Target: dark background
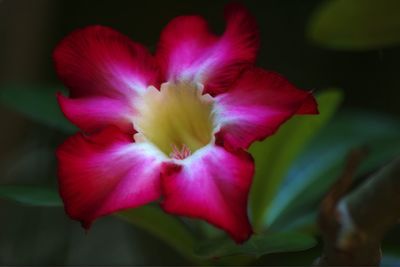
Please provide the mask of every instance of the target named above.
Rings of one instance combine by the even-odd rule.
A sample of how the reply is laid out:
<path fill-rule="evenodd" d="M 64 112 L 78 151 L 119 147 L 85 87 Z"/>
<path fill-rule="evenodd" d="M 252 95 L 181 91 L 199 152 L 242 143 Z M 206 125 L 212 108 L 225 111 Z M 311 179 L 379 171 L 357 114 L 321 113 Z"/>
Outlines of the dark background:
<path fill-rule="evenodd" d="M 106 1 L 0 0 L 0 84 L 13 83 L 61 86 L 54 72 L 51 55 L 56 44 L 66 35 L 77 28 L 95 24 L 107 25 L 120 31 L 136 41 L 144 44 L 154 51 L 161 29 L 175 16 L 186 14 L 199 14 L 205 17 L 217 33 L 224 30 L 223 8 L 229 1 L 194 0 L 138 1 Z M 330 87 L 340 87 L 345 93 L 344 108 L 361 108 L 399 116 L 400 82 L 400 47 L 358 52 L 333 51 L 317 47 L 306 39 L 305 30 L 311 14 L 322 1 L 314 0 L 261 0 L 257 1 L 241 1 L 258 20 L 262 41 L 257 65 L 280 72 L 299 87 L 316 91 Z M 149 235 L 112 217 L 100 219 L 87 235 L 77 223 L 69 220 L 61 209 L 26 208 L 16 204 L 0 201 L 0 264 L 70 264 L 74 265 L 89 264 L 134 264 L 138 265 L 155 264 L 185 264 L 184 260 L 171 249 Z M 53 151 L 47 141 L 54 145 L 61 142 L 50 129 L 38 126 L 21 115 L 0 106 L 0 178 L 2 183 L 15 182 L 18 176 L 18 182 L 39 183 L 44 181 L 55 184 L 55 178 L 40 176 L 55 167 Z M 37 172 L 26 171 L 29 166 L 35 166 Z"/>

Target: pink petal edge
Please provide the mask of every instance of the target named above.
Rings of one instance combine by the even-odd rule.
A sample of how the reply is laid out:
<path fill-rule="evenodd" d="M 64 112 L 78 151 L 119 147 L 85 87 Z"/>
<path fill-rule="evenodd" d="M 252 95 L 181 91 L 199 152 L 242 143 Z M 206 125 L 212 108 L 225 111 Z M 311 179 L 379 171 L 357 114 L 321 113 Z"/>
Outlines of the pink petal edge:
<path fill-rule="evenodd" d="M 236 4 L 232 4 L 227 6 L 225 14 L 227 25 L 224 33 L 220 38 L 210 32 L 207 22 L 201 16 L 183 16 L 175 18 L 166 26 L 161 34 L 159 45 L 158 44 L 156 55 L 166 80 L 188 80 L 195 83 L 201 83 L 205 85 L 205 92 L 215 95 L 224 90 L 237 78 L 242 70 L 252 65 L 255 60 L 259 45 L 259 38 L 258 29 L 255 20 L 243 6 Z"/>
<path fill-rule="evenodd" d="M 132 136 L 122 133 L 117 127 L 109 127 L 98 133 L 88 136 L 79 133 L 69 138 L 57 150 L 59 186 L 60 193 L 63 200 L 67 214 L 72 218 L 81 221 L 85 228 L 89 228 L 94 219 L 124 209 L 137 207 L 158 199 L 161 193 L 160 175 L 163 156 L 148 144 L 144 143 L 133 143 Z"/>
<path fill-rule="evenodd" d="M 162 179 L 162 187 L 164 199 L 161 204 L 164 210 L 168 213 L 202 219 L 226 231 L 236 242 L 241 243 L 247 240 L 252 235 L 252 229 L 247 214 L 247 204 L 248 196 L 254 172 L 254 163 L 251 155 L 244 151 L 229 151 L 220 146 L 210 145 L 198 151 L 190 157 L 180 162 L 164 164 Z"/>
<path fill-rule="evenodd" d="M 58 92 L 57 97 L 58 102 L 63 113 L 72 123 L 87 133 L 95 132 L 97 129 L 101 129 L 113 125 L 118 127 L 125 132 L 133 134 L 134 132 L 132 118 L 136 112 L 133 108 L 119 100 L 107 97 L 98 96 L 100 97 L 78 98 L 68 98 L 59 93 Z"/>
<path fill-rule="evenodd" d="M 109 124 L 120 126 L 123 130 L 128 128 L 126 118 L 127 112 L 131 112 L 134 99 L 150 85 L 159 86 L 160 82 L 158 64 L 145 47 L 132 41 L 124 35 L 110 28 L 102 26 L 90 26 L 75 31 L 63 39 L 55 49 L 53 55 L 56 71 L 59 77 L 69 89 L 71 100 L 59 96 L 60 104 L 66 116 L 74 123 L 84 131 L 94 131 Z M 112 111 L 118 113 L 106 115 L 106 104 L 112 106 Z"/>
<path fill-rule="evenodd" d="M 282 76 L 276 73 L 267 71 L 257 68 L 252 68 L 247 70 L 230 90 L 223 94 L 216 96 L 217 116 L 217 121 L 220 125 L 221 129 L 217 136 L 234 147 L 243 148 L 248 148 L 254 141 L 263 139 L 275 133 L 279 126 L 294 115 L 302 113 L 313 114 L 318 113 L 317 104 L 313 96 L 308 92 L 298 89 Z"/>

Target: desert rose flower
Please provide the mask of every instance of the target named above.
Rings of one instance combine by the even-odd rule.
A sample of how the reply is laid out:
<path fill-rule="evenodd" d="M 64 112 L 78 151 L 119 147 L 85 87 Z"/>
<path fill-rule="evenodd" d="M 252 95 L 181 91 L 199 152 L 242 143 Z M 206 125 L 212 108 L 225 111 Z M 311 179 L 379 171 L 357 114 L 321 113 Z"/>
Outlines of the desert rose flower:
<path fill-rule="evenodd" d="M 87 229 L 96 218 L 124 209 L 133 208 L 159 200 L 162 208 L 168 213 L 202 219 L 224 230 L 237 242 L 243 242 L 251 236 L 252 228 L 247 215 L 247 201 L 254 171 L 254 163 L 250 154 L 246 150 L 255 140 L 262 140 L 276 131 L 279 126 L 295 114 L 317 114 L 317 106 L 313 96 L 308 92 L 298 89 L 278 74 L 253 66 L 259 45 L 258 31 L 255 21 L 243 7 L 231 5 L 226 8 L 226 30 L 220 37 L 212 33 L 204 19 L 198 16 L 183 16 L 173 19 L 162 32 L 155 54 L 151 54 L 146 48 L 113 29 L 102 26 L 91 26 L 77 30 L 61 41 L 54 51 L 54 60 L 57 73 L 70 92 L 69 98 L 58 94 L 59 104 L 66 117 L 83 131 L 71 137 L 57 149 L 59 187 L 66 211 L 71 218 L 81 221 Z"/>

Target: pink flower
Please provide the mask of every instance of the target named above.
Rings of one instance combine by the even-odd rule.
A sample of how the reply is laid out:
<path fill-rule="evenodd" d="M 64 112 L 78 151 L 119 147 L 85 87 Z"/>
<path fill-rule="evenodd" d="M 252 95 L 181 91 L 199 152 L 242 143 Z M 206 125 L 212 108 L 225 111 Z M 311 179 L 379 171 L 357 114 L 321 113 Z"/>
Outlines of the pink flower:
<path fill-rule="evenodd" d="M 60 190 L 67 212 L 71 218 L 81 221 L 87 229 L 96 218 L 124 209 L 133 208 L 161 199 L 160 205 L 168 213 L 202 219 L 224 230 L 237 242 L 245 242 L 253 232 L 247 214 L 247 201 L 254 171 L 254 164 L 251 155 L 245 151 L 255 140 L 261 140 L 274 133 L 281 124 L 295 114 L 317 114 L 316 102 L 310 93 L 298 89 L 278 74 L 255 67 L 254 63 L 259 44 L 259 37 L 255 21 L 243 7 L 231 4 L 226 11 L 227 30 L 220 36 L 211 33 L 205 20 L 198 16 L 184 16 L 173 19 L 164 29 L 154 56 L 148 52 L 146 48 L 111 28 L 100 26 L 92 26 L 73 32 L 58 45 L 54 53 L 55 68 L 60 78 L 70 90 L 70 97 L 58 95 L 59 104 L 66 117 L 83 131 L 69 138 L 57 151 Z"/>

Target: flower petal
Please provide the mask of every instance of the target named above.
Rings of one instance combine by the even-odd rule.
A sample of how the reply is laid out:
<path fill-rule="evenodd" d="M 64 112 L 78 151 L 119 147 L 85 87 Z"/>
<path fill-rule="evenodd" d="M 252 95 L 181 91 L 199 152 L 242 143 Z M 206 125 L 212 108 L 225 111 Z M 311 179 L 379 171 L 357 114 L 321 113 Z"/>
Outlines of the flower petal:
<path fill-rule="evenodd" d="M 164 166 L 162 184 L 164 199 L 161 206 L 169 213 L 203 219 L 221 228 L 230 234 L 234 240 L 240 243 L 248 239 L 252 233 L 252 229 L 247 216 L 247 202 L 249 190 L 254 172 L 254 164 L 252 158 L 247 152 L 241 151 L 231 152 L 226 150 L 222 147 L 214 145 L 209 145 L 198 151 L 191 156 L 182 161 L 173 164 L 169 163 Z"/>
<path fill-rule="evenodd" d="M 74 99 L 65 97 L 59 93 L 57 96 L 58 102 L 64 114 L 70 121 L 81 129 L 86 132 L 90 132 L 112 125 L 117 126 L 125 132 L 133 134 L 134 130 L 133 129 L 132 118 L 135 113 L 134 109 L 128 105 L 124 105 L 121 101 L 112 98 L 99 96 L 99 97 L 80 98 Z"/>
<path fill-rule="evenodd" d="M 316 100 L 312 94 L 308 94 L 308 95 L 300 107 L 296 112 L 296 114 L 304 115 L 305 114 L 319 114 L 318 107 Z"/>
<path fill-rule="evenodd" d="M 133 136 L 122 133 L 117 127 L 112 127 L 90 136 L 85 136 L 80 133 L 71 137 L 57 149 L 59 186 L 60 192 L 64 202 L 66 211 L 71 218 L 81 221 L 84 227 L 88 228 L 93 220 L 101 216 L 123 209 L 132 208 L 146 204 L 159 198 L 161 189 L 159 180 L 163 155 L 147 143 L 133 143 Z"/>
<path fill-rule="evenodd" d="M 134 95 L 139 91 L 143 91 L 150 85 L 158 85 L 158 69 L 155 61 L 147 50 L 139 44 L 133 42 L 126 36 L 110 28 L 102 26 L 90 26 L 75 31 L 62 40 L 55 50 L 53 56 L 57 73 L 66 86 L 70 89 L 71 97 L 75 98 L 85 96 L 110 96 L 118 98 Z"/>
<path fill-rule="evenodd" d="M 227 92 L 216 97 L 216 119 L 219 124 L 221 129 L 217 136 L 234 147 L 244 148 L 248 148 L 251 143 L 257 140 L 261 140 L 274 133 L 279 127 L 283 123 L 292 116 L 297 113 L 305 114 L 314 114 L 318 112 L 316 103 L 312 95 L 308 92 L 298 89 L 279 74 L 255 68 L 246 71 L 234 86 Z"/>
<path fill-rule="evenodd" d="M 128 113 L 133 113 L 132 107 L 135 97 L 142 92 L 150 85 L 159 85 L 159 75 L 158 68 L 154 59 L 144 47 L 129 40 L 129 38 L 110 28 L 101 26 L 91 26 L 76 31 L 67 36 L 56 48 L 53 55 L 57 73 L 66 86 L 70 89 L 71 100 L 59 96 L 59 102 L 66 117 L 84 131 L 92 132 L 108 125 L 115 125 L 124 130 L 132 130 L 132 123 L 127 118 Z M 108 114 L 111 110 L 114 114 Z"/>
<path fill-rule="evenodd" d="M 167 80 L 188 80 L 192 82 L 198 82 L 205 85 L 205 92 L 214 95 L 223 90 L 237 78 L 242 69 L 254 63 L 259 44 L 258 30 L 255 21 L 245 8 L 236 4 L 232 4 L 227 6 L 226 13 L 227 25 L 224 33 L 220 38 L 211 33 L 206 22 L 202 17 L 196 16 L 184 16 L 173 19 L 163 30 L 157 50 L 157 56 Z"/>

